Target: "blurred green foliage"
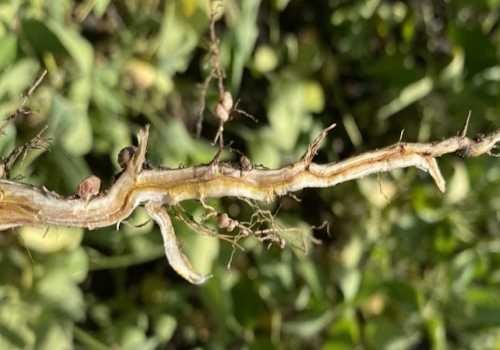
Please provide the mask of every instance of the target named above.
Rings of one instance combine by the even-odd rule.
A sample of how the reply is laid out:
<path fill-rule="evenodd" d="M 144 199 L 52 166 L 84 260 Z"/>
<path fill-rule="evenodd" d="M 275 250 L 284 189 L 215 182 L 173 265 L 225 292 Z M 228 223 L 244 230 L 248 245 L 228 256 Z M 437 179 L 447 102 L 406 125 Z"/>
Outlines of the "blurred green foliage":
<path fill-rule="evenodd" d="M 429 178 L 415 170 L 399 171 L 344 184 L 332 189 L 301 191 L 301 203 L 285 197 L 273 209 L 282 223 L 302 229 L 286 237 L 290 244 L 283 250 L 246 239 L 244 252 L 236 251 L 231 267 L 226 267 L 232 252 L 230 244 L 199 236 L 178 222 L 175 228 L 197 270 L 215 275 L 202 287 L 191 286 L 174 274 L 164 260 L 160 236 L 152 223 L 136 227 L 148 219 L 141 209 L 119 231 L 109 228 L 88 232 L 78 229 L 52 228 L 26 228 L 0 234 L 0 349 L 107 349 L 205 348 L 210 349 L 496 349 L 500 348 L 500 167 L 494 158 L 462 160 L 451 155 L 440 162 L 449 185 L 446 195 L 439 194 Z M 227 125 L 225 137 L 257 163 L 273 168 L 297 159 L 320 129 L 335 121 L 338 125 L 318 156 L 318 161 L 333 161 L 397 141 L 403 128 L 405 140 L 429 141 L 456 134 L 462 128 L 468 111 L 472 111 L 471 133 L 488 131 L 500 126 L 500 3 L 495 0 L 415 0 L 411 1 L 361 0 L 224 0 L 225 12 L 217 24 L 228 87 L 241 101 L 240 106 L 260 119 L 258 125 L 241 117 Z M 202 138 L 194 138 L 201 84 L 209 71 L 206 0 L 13 0 L 0 1 L 0 116 L 6 117 L 18 107 L 22 96 L 44 68 L 49 74 L 28 103 L 34 114 L 9 126 L 0 138 L 0 150 L 4 156 L 16 145 L 28 140 L 45 124 L 53 143 L 48 153 L 31 152 L 14 170 L 25 181 L 70 195 L 84 176 L 95 173 L 109 183 L 118 170 L 116 155 L 121 148 L 132 143 L 134 133 L 147 122 L 153 126 L 149 155 L 152 163 L 174 167 L 208 162 L 216 151 L 210 143 L 218 124 L 207 111 Z M 243 221 L 252 212 L 245 204 L 225 199 L 211 203 Z M 312 237 L 322 240 L 305 255 L 289 246 Z M 331 224 L 331 233 L 307 228 L 326 220 Z M 213 108 L 217 97 L 215 87 L 206 96 L 209 109 Z M 186 206 L 193 215 L 203 215 L 197 202 Z"/>

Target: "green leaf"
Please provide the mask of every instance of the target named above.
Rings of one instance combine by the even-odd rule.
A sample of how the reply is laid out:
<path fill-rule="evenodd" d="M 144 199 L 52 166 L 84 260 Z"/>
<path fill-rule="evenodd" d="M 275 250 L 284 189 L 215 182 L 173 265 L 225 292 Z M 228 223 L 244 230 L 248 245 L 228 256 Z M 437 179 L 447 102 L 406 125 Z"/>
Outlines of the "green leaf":
<path fill-rule="evenodd" d="M 277 148 L 272 141 L 272 130 L 269 128 L 264 128 L 258 133 L 250 135 L 250 140 L 248 141 L 249 153 L 252 159 L 255 164 L 261 164 L 267 167 L 272 168 L 278 168 L 281 162 L 280 158 L 280 154 Z"/>
<path fill-rule="evenodd" d="M 438 314 L 437 310 L 432 310 L 431 315 L 427 315 L 426 320 L 427 327 L 429 332 L 432 344 L 432 348 L 435 350 L 447 350 L 446 329 L 445 324 L 443 318 Z"/>
<path fill-rule="evenodd" d="M 309 112 L 318 113 L 324 110 L 325 100 L 323 90 L 321 86 L 318 82 L 314 81 L 308 81 L 303 84 L 304 92 L 304 103 L 305 107 Z"/>
<path fill-rule="evenodd" d="M 127 223 L 122 229 L 126 234 L 130 236 L 135 235 L 140 235 L 150 233 L 154 226 L 154 223 L 149 216 L 144 208 L 138 207 L 127 219 Z"/>
<path fill-rule="evenodd" d="M 274 70 L 278 63 L 278 58 L 274 50 L 270 46 L 266 45 L 261 45 L 256 51 L 254 57 L 254 66 L 257 71 L 261 73 L 268 73 Z"/>
<path fill-rule="evenodd" d="M 33 331 L 30 327 L 30 318 L 29 316 L 32 311 L 29 306 L 17 298 L 5 298 L 4 294 L 1 302 L 2 302 L 0 309 L 0 348 L 5 349 L 22 349 L 31 348 L 35 341 L 35 335 Z"/>
<path fill-rule="evenodd" d="M 67 51 L 55 33 L 49 27 L 46 22 L 33 18 L 23 18 L 21 23 L 22 27 L 23 41 L 28 43 L 40 57 L 49 52 L 57 56 L 68 53 Z"/>
<path fill-rule="evenodd" d="M 195 30 L 181 15 L 176 2 L 168 2 L 165 7 L 158 47 L 158 61 L 160 70 L 164 73 L 170 76 L 177 72 L 182 72 L 187 69 L 189 61 L 189 57 L 196 46 L 198 36 Z"/>
<path fill-rule="evenodd" d="M 429 77 L 425 77 L 421 79 L 410 84 L 401 90 L 398 96 L 390 102 L 379 109 L 377 113 L 377 118 L 380 120 L 384 120 L 390 117 L 412 104 L 422 99 L 428 95 L 434 88 L 434 84 L 433 80 Z"/>
<path fill-rule="evenodd" d="M 132 136 L 128 126 L 123 120 L 116 118 L 110 118 L 108 113 L 100 112 L 92 115 L 92 126 L 95 133 L 93 149 L 96 153 L 102 154 L 106 154 L 110 157 L 110 161 L 114 164 L 116 169 L 121 169 L 117 161 L 120 150 L 132 144 Z"/>
<path fill-rule="evenodd" d="M 396 194 L 397 188 L 394 182 L 388 179 L 378 176 L 380 177 L 366 177 L 361 179 L 357 181 L 360 191 L 369 202 L 378 208 L 384 208 L 389 204 Z"/>
<path fill-rule="evenodd" d="M 462 46 L 465 56 L 465 68 L 469 74 L 474 74 L 486 68 L 497 64 L 496 50 L 496 46 L 489 38 L 487 34 L 483 32 L 478 23 L 468 24 L 457 23 L 451 27 L 451 37 L 461 48 Z"/>
<path fill-rule="evenodd" d="M 120 85 L 118 70 L 114 69 L 116 67 L 97 67 L 94 72 L 94 77 L 91 91 L 93 102 L 97 105 L 99 109 L 105 113 L 111 113 L 116 116 L 121 115 L 125 113 L 125 101 L 122 100 L 122 96 L 120 92 L 119 93 Z"/>
<path fill-rule="evenodd" d="M 231 71 L 231 87 L 234 91 L 238 90 L 240 86 L 244 68 L 248 60 L 251 56 L 258 35 L 257 20 L 257 16 L 261 0 L 243 0 L 240 2 L 241 6 L 238 20 L 235 22 L 234 39 L 234 50 Z"/>
<path fill-rule="evenodd" d="M 353 301 L 358 292 L 361 284 L 361 280 L 362 276 L 360 270 L 351 268 L 349 269 L 344 269 L 340 275 L 340 287 L 346 301 Z"/>
<path fill-rule="evenodd" d="M 360 334 L 360 325 L 358 324 L 355 312 L 350 308 L 348 308 L 337 318 L 329 328 L 328 332 L 331 336 L 330 339 L 334 339 L 338 341 L 342 341 L 346 343 L 350 343 L 352 348 L 354 343 L 355 344 L 359 342 Z"/>
<path fill-rule="evenodd" d="M 307 284 L 313 293 L 315 298 L 321 300 L 324 296 L 324 290 L 322 287 L 322 281 L 320 271 L 316 265 L 314 265 L 312 261 L 307 259 L 301 259 L 300 263 L 297 269 L 299 274 L 302 275 Z"/>
<path fill-rule="evenodd" d="M 3 133 L 0 138 L 0 157 L 4 157 L 8 155 L 8 154 L 15 146 L 15 141 L 17 132 L 16 129 L 12 123 L 10 123 L 4 127 L 2 131 Z M 0 125 L 3 125 L 3 121 L 0 121 Z"/>
<path fill-rule="evenodd" d="M 155 333 L 160 342 L 168 342 L 173 335 L 177 327 L 177 322 L 175 318 L 171 315 L 160 315 L 160 317 L 156 320 L 154 325 Z"/>
<path fill-rule="evenodd" d="M 370 348 L 377 349 L 387 349 L 396 350 L 411 349 L 418 343 L 421 338 L 417 331 L 408 326 L 409 327 L 403 327 L 406 325 L 386 317 L 382 317 L 369 321 L 365 327 L 365 335 L 366 341 Z"/>
<path fill-rule="evenodd" d="M 49 322 L 45 321 L 37 335 L 36 349 L 44 350 L 61 349 L 68 349 L 72 347 L 73 343 L 72 338 L 68 332 L 67 327 L 65 327 L 55 318 Z"/>
<path fill-rule="evenodd" d="M 89 267 L 89 260 L 85 251 L 81 246 L 71 251 L 48 256 L 47 262 L 45 264 L 47 271 L 54 272 L 59 272 L 65 275 L 75 283 L 81 283 L 86 279 Z"/>
<path fill-rule="evenodd" d="M 334 312 L 331 309 L 321 314 L 314 316 L 305 317 L 301 320 L 291 321 L 286 322 L 283 326 L 283 331 L 288 334 L 292 334 L 297 335 L 303 338 L 311 338 L 315 336 L 320 332 L 326 328 L 333 320 L 335 316 Z"/>
<path fill-rule="evenodd" d="M 73 119 L 70 122 L 71 126 L 65 130 L 64 134 L 60 138 L 61 142 L 66 151 L 72 155 L 77 156 L 86 154 L 92 149 L 92 129 L 87 114 L 77 109 L 74 114 L 67 116 Z"/>
<path fill-rule="evenodd" d="M 254 328 L 258 323 L 260 318 L 266 314 L 265 306 L 258 294 L 257 288 L 250 279 L 244 278 L 239 281 L 231 290 L 231 299 L 234 301 L 233 306 L 234 314 L 239 323 L 244 327 L 250 329 Z M 239 302 L 244 300 L 246 302 Z"/>
<path fill-rule="evenodd" d="M 92 147 L 92 141 L 93 139 L 91 125 L 86 112 L 82 107 L 67 99 L 59 95 L 55 95 L 53 101 L 50 114 L 51 116 L 49 123 L 49 132 L 59 140 L 67 152 L 75 156 L 82 155 L 88 153 Z"/>
<path fill-rule="evenodd" d="M 273 0 L 273 3 L 276 8 L 280 11 L 283 11 L 288 5 L 290 1 L 291 0 Z"/>
<path fill-rule="evenodd" d="M 0 38 L 0 71 L 4 70 L 7 66 L 13 63 L 16 57 L 17 53 L 17 38 L 13 35 L 7 35 Z"/>
<path fill-rule="evenodd" d="M 441 71 L 440 77 L 441 81 L 446 82 L 451 82 L 461 78 L 463 74 L 465 59 L 463 50 L 459 47 L 454 48 L 454 55 L 452 61 Z"/>
<path fill-rule="evenodd" d="M 109 5 L 110 1 L 111 0 L 95 0 L 94 12 L 98 17 L 102 17 L 106 11 Z"/>
<path fill-rule="evenodd" d="M 76 326 L 75 326 L 73 330 L 75 340 L 80 344 L 84 346 L 84 348 L 94 350 L 105 350 L 109 348 L 109 347 L 104 344 L 89 333 L 80 328 Z"/>
<path fill-rule="evenodd" d="M 73 250 L 79 246 L 83 235 L 83 230 L 80 228 L 74 228 L 58 226 L 23 226 L 19 229 L 19 233 L 22 242 L 27 248 L 46 254 L 64 250 Z"/>
<path fill-rule="evenodd" d="M 81 291 L 75 283 L 63 272 L 55 272 L 46 274 L 36 286 L 36 291 L 42 302 L 48 309 L 55 310 L 62 312 L 67 316 L 75 320 L 80 320 L 83 318 L 85 305 Z"/>
<path fill-rule="evenodd" d="M 268 118 L 272 128 L 274 144 L 285 151 L 291 151 L 295 146 L 300 133 L 304 125 L 310 122 L 311 117 L 307 112 L 304 93 L 303 83 L 300 79 L 284 77 L 273 82 L 270 103 L 268 109 Z"/>
<path fill-rule="evenodd" d="M 8 69 L 1 73 L 0 78 L 0 99 L 8 97 L 20 100 L 23 91 L 29 87 L 33 82 L 39 67 L 38 63 L 32 59 L 27 58 L 18 61 Z"/>
<path fill-rule="evenodd" d="M 448 188 L 446 194 L 446 201 L 451 204 L 459 203 L 464 200 L 467 196 L 470 190 L 470 183 L 466 166 L 461 162 L 454 162 L 454 173 L 451 179 L 448 184 Z"/>
<path fill-rule="evenodd" d="M 341 259 L 342 263 L 346 268 L 351 269 L 356 268 L 362 256 L 363 250 L 363 243 L 359 237 L 353 236 L 348 243 L 344 247 L 341 254 Z"/>
<path fill-rule="evenodd" d="M 417 292 L 415 288 L 408 282 L 396 280 L 392 280 L 383 283 L 382 287 L 385 292 L 387 296 L 387 299 L 394 303 L 408 314 L 412 312 L 416 312 L 418 309 L 417 296 Z"/>
<path fill-rule="evenodd" d="M 442 220 L 446 217 L 446 212 L 443 207 L 434 201 L 432 195 L 434 191 L 428 188 L 420 187 L 413 191 L 412 199 L 413 205 L 417 214 L 419 218 L 428 223 L 435 223 Z"/>
<path fill-rule="evenodd" d="M 203 236 L 198 233 L 194 233 L 187 237 L 182 237 L 182 240 L 186 243 L 182 245 L 184 251 L 193 265 L 194 270 L 204 275 L 212 274 L 213 265 L 218 256 L 219 250 L 219 239 L 214 237 L 209 237 Z"/>
<path fill-rule="evenodd" d="M 184 124 L 178 119 L 172 119 L 167 123 L 156 119 L 156 116 L 152 123 L 158 126 L 160 134 L 159 146 L 157 149 L 162 164 L 174 164 L 176 167 L 179 164 L 185 164 L 189 161 L 196 164 L 208 162 L 212 159 L 216 151 L 214 148 L 199 140 L 194 140 L 192 136 L 188 133 Z M 168 149 L 168 153 L 164 151 Z"/>
<path fill-rule="evenodd" d="M 120 348 L 124 350 L 133 350 L 137 349 L 152 350 L 156 349 L 158 346 L 158 341 L 153 338 L 147 338 L 144 330 L 139 327 L 131 326 L 126 326 L 122 331 L 120 342 Z"/>
<path fill-rule="evenodd" d="M 353 346 L 351 343 L 333 340 L 328 340 L 321 348 L 321 350 L 349 350 L 353 348 Z"/>
<path fill-rule="evenodd" d="M 89 76 L 93 66 L 93 50 L 90 44 L 74 30 L 54 21 L 48 21 L 47 26 L 54 34 L 76 63 L 80 70 L 81 76 Z"/>

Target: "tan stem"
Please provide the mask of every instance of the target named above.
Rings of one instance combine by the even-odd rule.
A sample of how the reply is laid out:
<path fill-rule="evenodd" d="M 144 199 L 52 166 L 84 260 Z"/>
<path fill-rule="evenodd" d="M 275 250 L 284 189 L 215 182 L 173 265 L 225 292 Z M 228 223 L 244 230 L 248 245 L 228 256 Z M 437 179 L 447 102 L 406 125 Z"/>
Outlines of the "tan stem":
<path fill-rule="evenodd" d="M 310 187 L 328 187 L 375 173 L 390 171 L 395 169 L 415 166 L 430 173 L 440 190 L 444 191 L 445 183 L 434 158 L 461 150 L 465 156 L 477 156 L 491 153 L 496 144 L 500 141 L 500 129 L 486 136 L 473 139 L 463 136 L 457 136 L 435 143 L 400 143 L 378 150 L 367 152 L 336 163 L 322 164 L 311 163 L 307 157 L 291 165 L 275 170 L 252 169 L 243 171 L 240 167 L 223 164 L 168 170 L 163 169 L 149 170 L 142 170 L 146 149 L 148 130 L 144 129 L 140 132 L 138 150 L 122 174 L 107 192 L 87 202 L 81 199 L 64 198 L 51 192 L 22 183 L 5 180 L 0 180 L 0 230 L 30 224 L 46 224 L 85 227 L 90 229 L 117 224 L 128 217 L 137 206 L 153 201 L 162 205 L 172 205 L 187 199 L 201 199 L 226 196 L 241 197 L 262 201 L 272 201 L 278 196 Z"/>

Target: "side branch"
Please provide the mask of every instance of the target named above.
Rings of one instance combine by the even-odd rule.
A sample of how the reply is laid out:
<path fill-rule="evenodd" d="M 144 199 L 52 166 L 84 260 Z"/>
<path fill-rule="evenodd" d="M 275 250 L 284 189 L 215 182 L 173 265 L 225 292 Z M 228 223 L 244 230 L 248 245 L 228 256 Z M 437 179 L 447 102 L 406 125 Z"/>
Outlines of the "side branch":
<path fill-rule="evenodd" d="M 445 191 L 445 183 L 435 159 L 443 155 L 460 151 L 464 156 L 473 157 L 485 154 L 494 155 L 493 151 L 500 138 L 500 129 L 488 135 L 472 139 L 465 136 L 456 136 L 439 142 L 429 143 L 398 143 L 382 149 L 368 152 L 347 159 L 337 163 L 321 164 L 311 163 L 313 156 L 326 133 L 322 132 L 311 145 L 302 160 L 283 168 L 274 170 L 252 169 L 248 170 L 234 165 L 224 163 L 213 165 L 168 170 L 162 169 L 143 169 L 148 132 L 147 128 L 140 132 L 138 148 L 130 159 L 121 175 L 109 190 L 89 200 L 77 198 L 65 198 L 57 194 L 21 183 L 0 179 L 0 230 L 30 224 L 46 224 L 85 227 L 90 229 L 117 224 L 128 217 L 137 206 L 152 202 L 162 205 L 173 205 L 187 199 L 201 199 L 230 196 L 246 198 L 261 201 L 272 201 L 277 197 L 306 188 L 317 187 L 328 187 L 376 173 L 414 166 L 429 173 L 441 191 Z"/>
<path fill-rule="evenodd" d="M 146 210 L 151 217 L 159 226 L 163 241 L 165 254 L 169 263 L 176 272 L 191 283 L 196 284 L 202 284 L 212 276 L 205 276 L 195 273 L 189 261 L 179 248 L 177 240 L 171 220 L 165 209 L 163 209 L 161 205 L 157 203 L 150 202 L 145 205 Z"/>

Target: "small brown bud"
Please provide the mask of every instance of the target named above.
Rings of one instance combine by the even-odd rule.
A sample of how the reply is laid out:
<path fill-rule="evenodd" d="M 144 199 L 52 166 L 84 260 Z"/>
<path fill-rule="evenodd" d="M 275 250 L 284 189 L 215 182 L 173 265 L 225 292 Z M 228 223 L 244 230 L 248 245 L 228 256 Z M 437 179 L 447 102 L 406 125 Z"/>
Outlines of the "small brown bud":
<path fill-rule="evenodd" d="M 226 231 L 231 232 L 232 232 L 237 225 L 238 224 L 236 220 L 231 219 L 226 213 L 219 213 L 217 217 L 217 223 L 219 227 L 219 228 L 226 229 Z"/>
<path fill-rule="evenodd" d="M 251 162 L 246 156 L 242 155 L 241 154 L 239 161 L 240 162 L 240 166 L 241 170 L 245 171 L 249 171 L 252 170 L 253 167 Z"/>
<path fill-rule="evenodd" d="M 229 225 L 226 229 L 228 232 L 232 232 L 236 227 L 238 224 L 239 223 L 235 220 L 231 219 L 231 221 Z"/>
<path fill-rule="evenodd" d="M 120 151 L 117 158 L 119 166 L 123 169 L 125 169 L 127 165 L 135 153 L 137 149 L 137 148 L 133 146 L 129 146 L 120 150 Z"/>
<path fill-rule="evenodd" d="M 87 201 L 99 194 L 100 189 L 101 185 L 101 181 L 100 178 L 94 175 L 90 175 L 81 181 L 79 185 L 78 184 L 77 195 L 78 197 L 86 201 Z"/>
<path fill-rule="evenodd" d="M 216 106 L 215 110 L 215 114 L 217 118 L 224 122 L 228 121 L 230 114 L 228 110 L 226 110 L 221 101 Z"/>
<path fill-rule="evenodd" d="M 232 96 L 230 92 L 226 91 L 225 91 L 223 96 L 222 99 L 221 103 L 225 110 L 229 112 L 233 108 L 233 104 L 234 104 Z"/>
<path fill-rule="evenodd" d="M 215 109 L 215 114 L 222 122 L 226 122 L 230 117 L 234 102 L 231 93 L 227 91 L 225 91 L 223 95 L 218 102 Z"/>
<path fill-rule="evenodd" d="M 225 228 L 228 226 L 231 219 L 229 217 L 226 213 L 219 213 L 217 216 L 217 223 L 220 229 L 221 228 Z"/>

